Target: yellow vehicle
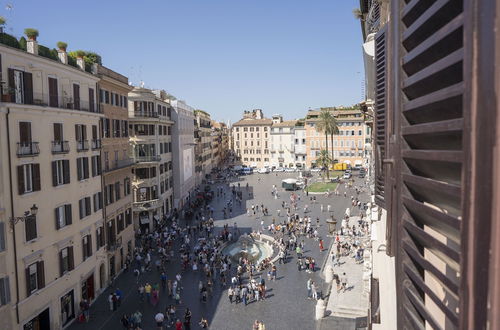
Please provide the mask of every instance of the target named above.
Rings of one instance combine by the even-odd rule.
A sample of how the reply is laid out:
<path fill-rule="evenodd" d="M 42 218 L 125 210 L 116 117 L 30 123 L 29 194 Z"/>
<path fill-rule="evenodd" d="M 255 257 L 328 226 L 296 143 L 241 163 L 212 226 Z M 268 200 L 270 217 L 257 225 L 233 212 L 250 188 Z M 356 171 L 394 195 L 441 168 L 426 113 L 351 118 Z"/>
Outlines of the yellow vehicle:
<path fill-rule="evenodd" d="M 336 163 L 335 165 L 334 163 L 333 170 L 343 171 L 347 169 L 347 164 L 345 163 Z"/>

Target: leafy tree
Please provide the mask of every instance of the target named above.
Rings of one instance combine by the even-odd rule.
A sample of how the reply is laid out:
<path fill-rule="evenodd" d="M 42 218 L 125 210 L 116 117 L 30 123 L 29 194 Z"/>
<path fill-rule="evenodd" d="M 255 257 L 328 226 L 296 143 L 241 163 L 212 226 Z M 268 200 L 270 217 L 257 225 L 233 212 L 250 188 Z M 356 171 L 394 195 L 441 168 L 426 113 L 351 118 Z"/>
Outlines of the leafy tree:
<path fill-rule="evenodd" d="M 322 149 L 324 150 L 321 150 L 319 155 L 316 159 L 316 164 L 322 167 L 324 171 L 326 168 L 326 175 L 329 180 L 329 165 L 330 165 L 332 161 L 328 152 L 329 151 Z"/>

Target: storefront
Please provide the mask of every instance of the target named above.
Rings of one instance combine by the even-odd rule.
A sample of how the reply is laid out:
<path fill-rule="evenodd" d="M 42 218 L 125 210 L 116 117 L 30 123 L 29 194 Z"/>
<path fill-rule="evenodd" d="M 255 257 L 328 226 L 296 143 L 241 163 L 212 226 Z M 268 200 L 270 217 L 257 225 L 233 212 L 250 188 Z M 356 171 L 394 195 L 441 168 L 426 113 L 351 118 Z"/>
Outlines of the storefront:
<path fill-rule="evenodd" d="M 82 288 L 81 286 L 82 294 L 82 299 L 86 299 L 89 302 L 93 301 L 95 297 L 95 289 L 94 278 L 94 274 L 92 273 L 91 275 L 87 277 L 87 279 L 82 282 Z"/>
<path fill-rule="evenodd" d="M 75 318 L 74 299 L 74 291 L 72 290 L 68 292 L 68 293 L 61 297 L 60 301 L 61 305 L 61 323 L 63 327 Z"/>
<path fill-rule="evenodd" d="M 23 326 L 23 330 L 50 330 L 50 310 L 51 309 L 47 308 L 28 322 Z"/>

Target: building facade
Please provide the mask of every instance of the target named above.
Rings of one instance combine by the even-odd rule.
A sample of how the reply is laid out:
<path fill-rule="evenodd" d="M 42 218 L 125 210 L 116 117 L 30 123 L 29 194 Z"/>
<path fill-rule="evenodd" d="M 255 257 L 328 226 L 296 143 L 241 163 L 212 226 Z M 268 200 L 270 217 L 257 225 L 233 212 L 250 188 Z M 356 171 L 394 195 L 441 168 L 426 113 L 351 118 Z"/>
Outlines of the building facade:
<path fill-rule="evenodd" d="M 127 254 L 132 254 L 134 246 L 134 229 L 132 215 L 132 204 L 133 200 L 132 189 L 132 181 L 133 177 L 132 170 L 132 161 L 129 141 L 128 108 L 128 94 L 132 89 L 128 83 L 128 78 L 101 65 L 97 65 L 96 75 L 101 79 L 98 84 L 100 108 L 104 116 L 101 123 L 102 148 L 100 158 L 102 173 L 102 196 L 99 197 L 103 204 L 103 215 L 105 226 L 106 245 L 109 280 L 113 279 L 124 267 Z M 93 142 L 92 148 L 100 148 L 101 140 Z"/>
<path fill-rule="evenodd" d="M 295 162 L 295 168 L 301 168 L 305 169 L 306 167 L 307 152 L 306 147 L 306 132 L 304 124 L 304 121 L 298 120 L 294 128 L 294 140 Z"/>
<path fill-rule="evenodd" d="M 8 199 L 8 214 L 2 216 L 14 219 L 33 210 L 37 211 L 19 221 L 13 222 L 6 236 L 7 250 L 11 252 L 13 257 L 6 274 L 10 279 L 13 326 L 7 329 L 59 329 L 73 321 L 76 316 L 79 302 L 83 299 L 93 300 L 105 288 L 107 281 L 106 258 L 102 212 L 102 204 L 99 198 L 101 191 L 101 181 L 98 142 L 100 138 L 99 124 L 103 117 L 96 102 L 98 77 L 86 72 L 83 58 L 77 59 L 77 67 L 68 65 L 66 52 L 60 51 L 60 62 L 37 55 L 38 42 L 30 40 L 28 44 L 28 52 L 0 45 L 2 75 L 7 83 L 2 86 L 2 97 L 1 110 L 3 126 L 0 131 L 2 148 L 2 171 L 8 170 L 9 181 L 3 181 L 3 200 Z"/>
<path fill-rule="evenodd" d="M 232 129 L 233 149 L 237 158 L 244 164 L 253 167 L 263 167 L 270 166 L 270 132 L 273 121 L 271 119 L 265 118 L 261 109 L 256 109 L 251 111 L 245 111 L 241 120 L 233 124 Z"/>
<path fill-rule="evenodd" d="M 171 104 L 173 108 L 172 116 L 175 123 L 173 129 L 172 141 L 174 154 L 177 155 L 173 160 L 174 178 L 174 208 L 181 209 L 188 204 L 193 196 L 194 190 L 196 186 L 195 177 L 195 148 L 196 144 L 194 140 L 195 128 L 194 122 L 195 120 L 194 109 L 181 100 L 172 100 Z"/>
<path fill-rule="evenodd" d="M 200 185 L 205 178 L 205 176 L 211 172 L 213 166 L 212 161 L 212 138 L 211 134 L 212 132 L 210 114 L 201 110 L 194 110 L 195 120 L 195 127 L 194 136 L 196 145 L 195 150 L 195 164 L 196 186 Z"/>
<path fill-rule="evenodd" d="M 132 184 L 133 196 L 133 215 L 135 226 L 140 228 L 143 232 L 149 230 L 166 215 L 171 212 L 173 199 L 172 150 L 172 109 L 167 101 L 162 97 L 162 91 L 154 91 L 141 87 L 135 87 L 128 95 L 129 126 L 130 142 L 132 146 L 132 157 L 134 161 L 133 169 L 134 177 Z"/>
<path fill-rule="evenodd" d="M 295 166 L 296 161 L 295 156 L 295 135 L 294 131 L 297 120 L 283 121 L 282 115 L 272 115 L 272 126 L 270 130 L 269 140 L 270 142 L 270 166 L 275 168 L 280 167 L 290 168 Z"/>
<path fill-rule="evenodd" d="M 350 165 L 363 165 L 365 162 L 365 144 L 370 142 L 371 130 L 365 123 L 364 112 L 358 108 L 327 108 L 332 114 L 337 122 L 339 133 L 333 136 L 333 142 L 329 134 L 327 143 L 324 133 L 317 130 L 317 124 L 319 121 L 319 117 L 321 110 L 309 110 L 307 114 L 305 122 L 306 140 L 306 154 L 307 152 L 306 163 L 307 167 L 314 167 L 316 159 L 322 149 L 326 149 L 327 144 L 331 155 L 334 160 L 340 163 L 346 163 Z"/>

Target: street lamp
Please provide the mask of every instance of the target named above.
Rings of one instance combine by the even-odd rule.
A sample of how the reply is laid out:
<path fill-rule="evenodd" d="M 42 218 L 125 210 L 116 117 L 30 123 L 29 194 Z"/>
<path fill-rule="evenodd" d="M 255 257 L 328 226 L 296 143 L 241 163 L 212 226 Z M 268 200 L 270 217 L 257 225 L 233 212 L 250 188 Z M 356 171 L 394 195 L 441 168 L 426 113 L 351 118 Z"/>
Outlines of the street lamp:
<path fill-rule="evenodd" d="M 29 211 L 25 211 L 23 216 L 17 217 L 13 217 L 9 219 L 11 228 L 13 228 L 19 221 L 23 222 L 27 219 L 32 216 L 36 216 L 38 209 L 39 208 L 35 205 L 37 204 L 33 204 Z"/>

